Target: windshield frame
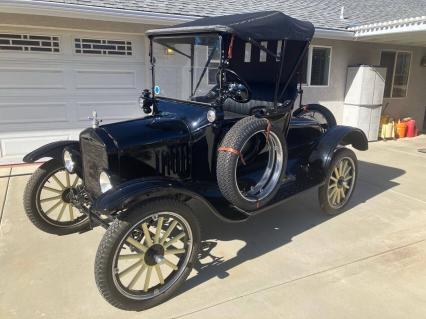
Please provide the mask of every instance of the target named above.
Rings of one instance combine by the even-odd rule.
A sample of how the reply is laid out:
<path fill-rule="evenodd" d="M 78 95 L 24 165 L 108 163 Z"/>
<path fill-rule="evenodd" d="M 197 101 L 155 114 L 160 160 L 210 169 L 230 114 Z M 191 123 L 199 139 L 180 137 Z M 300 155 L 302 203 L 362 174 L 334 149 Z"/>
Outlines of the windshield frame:
<path fill-rule="evenodd" d="M 172 47 L 164 46 L 164 44 L 154 41 L 157 39 L 173 39 L 189 37 L 203 36 L 208 35 L 212 36 L 217 36 L 219 45 L 218 49 L 220 58 L 219 59 L 218 72 L 220 73 L 219 78 L 219 83 L 216 84 L 219 86 L 219 91 L 217 101 L 221 101 L 223 92 L 222 94 L 223 81 L 222 70 L 224 62 L 223 37 L 221 33 L 217 32 L 200 32 L 196 33 L 188 33 L 176 35 L 150 35 L 149 38 L 150 42 L 149 47 L 149 53 L 151 69 L 151 93 L 153 98 L 171 100 L 175 100 L 179 102 L 184 102 L 194 104 L 199 104 L 204 106 L 208 105 L 211 106 L 215 106 L 218 102 L 213 102 L 211 103 L 187 100 L 169 97 L 157 96 L 156 97 L 155 90 L 156 83 L 155 79 L 156 71 L 155 67 L 157 62 L 153 53 L 153 43 L 155 42 L 167 48 L 173 49 L 177 53 L 183 55 L 191 60 L 191 94 L 195 93 L 194 90 L 194 83 L 196 83 L 194 77 L 194 49 L 191 50 L 191 56 L 189 56 Z M 206 76 L 205 72 L 208 68 L 209 62 L 204 67 L 203 72 L 198 80 L 200 81 Z"/>

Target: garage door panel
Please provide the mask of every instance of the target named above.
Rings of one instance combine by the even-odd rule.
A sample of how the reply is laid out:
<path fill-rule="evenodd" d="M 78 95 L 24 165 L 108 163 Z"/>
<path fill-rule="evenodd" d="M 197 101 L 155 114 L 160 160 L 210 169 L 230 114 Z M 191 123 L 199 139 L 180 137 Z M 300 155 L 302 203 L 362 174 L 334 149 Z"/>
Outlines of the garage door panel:
<path fill-rule="evenodd" d="M 106 70 L 99 69 L 95 70 L 75 70 L 75 87 L 78 89 L 136 89 L 136 72 L 131 70 Z"/>
<path fill-rule="evenodd" d="M 65 83 L 64 70 L 62 69 L 27 68 L 21 67 L 0 67 L 0 89 L 65 89 Z"/>
<path fill-rule="evenodd" d="M 69 122 L 67 111 L 67 103 L 34 103 L 28 102 L 26 103 L 0 103 L 0 125 L 9 124 L 28 123 L 32 124 L 37 123 Z"/>
<path fill-rule="evenodd" d="M 95 109 L 99 118 L 103 121 L 102 123 L 124 120 L 135 117 L 142 116 L 142 114 L 139 108 L 135 99 L 134 101 L 109 101 L 99 102 L 101 101 L 93 102 L 79 102 L 78 104 L 77 113 L 78 121 L 82 123 L 87 123 L 88 116 L 90 116 Z"/>

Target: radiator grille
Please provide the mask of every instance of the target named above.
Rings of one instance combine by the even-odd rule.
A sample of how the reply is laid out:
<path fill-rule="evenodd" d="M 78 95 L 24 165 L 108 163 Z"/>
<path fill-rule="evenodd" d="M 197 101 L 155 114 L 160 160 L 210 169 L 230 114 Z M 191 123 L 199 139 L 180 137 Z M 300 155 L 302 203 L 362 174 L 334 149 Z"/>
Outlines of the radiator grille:
<path fill-rule="evenodd" d="M 83 169 L 84 183 L 86 187 L 87 191 L 95 195 L 100 195 L 101 193 L 99 182 L 99 175 L 101 171 L 108 168 L 108 162 L 106 152 L 104 146 L 99 144 L 95 141 L 88 138 L 82 137 L 80 141 L 82 153 Z"/>

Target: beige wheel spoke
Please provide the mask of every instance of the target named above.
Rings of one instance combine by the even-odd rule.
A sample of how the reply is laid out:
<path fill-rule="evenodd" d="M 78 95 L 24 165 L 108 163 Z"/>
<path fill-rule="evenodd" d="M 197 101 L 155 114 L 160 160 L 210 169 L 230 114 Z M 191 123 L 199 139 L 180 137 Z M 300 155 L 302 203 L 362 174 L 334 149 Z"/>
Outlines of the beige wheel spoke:
<path fill-rule="evenodd" d="M 145 246 L 141 244 L 141 243 L 130 237 L 129 237 L 125 240 L 134 247 L 136 248 L 140 251 L 144 253 L 146 252 L 148 248 Z"/>
<path fill-rule="evenodd" d="M 345 180 L 342 181 L 346 182 L 350 180 L 351 178 L 352 180 L 352 176 L 349 176 L 343 179 Z"/>
<path fill-rule="evenodd" d="M 78 175 L 76 173 L 76 176 L 71 187 L 74 188 L 77 186 L 79 179 Z"/>
<path fill-rule="evenodd" d="M 59 199 L 63 196 L 59 195 L 57 196 L 51 197 L 42 199 L 41 198 L 40 203 L 42 203 L 55 200 L 58 199 Z"/>
<path fill-rule="evenodd" d="M 44 185 L 43 189 L 46 190 L 56 193 L 61 194 L 64 192 L 61 190 L 56 189 L 51 187 L 45 186 Z"/>
<path fill-rule="evenodd" d="M 339 173 L 339 177 L 343 175 L 343 161 L 340 161 L 338 168 Z"/>
<path fill-rule="evenodd" d="M 182 238 L 186 235 L 185 232 L 183 232 L 179 234 L 173 238 L 169 241 L 163 244 L 164 248 L 166 248 L 173 244 Z"/>
<path fill-rule="evenodd" d="M 55 176 L 57 175 L 52 175 L 52 177 L 61 188 L 62 190 L 66 188 L 62 182 Z"/>
<path fill-rule="evenodd" d="M 345 182 L 342 184 L 344 188 L 349 189 L 350 189 L 350 186 L 346 184 L 348 183 Z"/>
<path fill-rule="evenodd" d="M 159 240 L 164 219 L 164 217 L 159 217 L 158 220 L 156 228 L 156 231 L 154 239 L 154 243 L 159 243 Z"/>
<path fill-rule="evenodd" d="M 334 195 L 336 191 L 336 188 L 334 188 L 329 194 L 328 196 L 330 201 L 332 201 Z"/>
<path fill-rule="evenodd" d="M 71 222 L 72 221 L 74 220 L 74 216 L 73 209 L 71 204 L 68 204 L 68 208 L 70 217 Z"/>
<path fill-rule="evenodd" d="M 59 201 L 46 211 L 45 214 L 47 215 L 49 214 L 55 209 L 62 203 L 63 203 L 62 200 L 59 200 Z"/>
<path fill-rule="evenodd" d="M 181 254 L 185 253 L 187 251 L 184 249 L 169 249 L 165 251 L 165 255 L 169 255 L 170 254 L 174 255 Z"/>
<path fill-rule="evenodd" d="M 67 206 L 66 203 L 63 203 L 62 207 L 61 208 L 60 212 L 58 216 L 57 221 L 60 221 L 62 217 L 66 207 Z"/>
<path fill-rule="evenodd" d="M 345 171 L 343 176 L 346 177 L 348 177 L 348 175 L 352 168 L 353 167 L 349 166 L 348 167 Z"/>
<path fill-rule="evenodd" d="M 164 234 L 160 242 L 160 244 L 164 244 L 164 243 L 167 239 L 170 234 L 176 226 L 178 223 L 175 219 L 171 224 L 167 230 Z"/>
<path fill-rule="evenodd" d="M 71 186 L 70 177 L 70 173 L 69 175 L 68 171 L 64 172 L 66 173 L 66 183 L 67 187 L 70 187 Z"/>
<path fill-rule="evenodd" d="M 159 280 L 162 285 L 164 284 L 164 280 L 161 270 L 160 266 L 158 264 L 154 266 Z"/>
<path fill-rule="evenodd" d="M 145 240 L 148 245 L 149 246 L 153 245 L 153 242 L 151 238 L 150 233 L 148 229 L 148 227 L 146 223 L 144 223 L 142 224 L 142 228 L 145 238 Z"/>
<path fill-rule="evenodd" d="M 143 258 L 144 254 L 128 254 L 124 255 L 119 255 L 118 258 L 120 260 L 126 260 L 139 259 Z"/>
<path fill-rule="evenodd" d="M 329 185 L 328 188 L 329 189 L 335 188 L 337 185 L 337 183 L 333 183 Z"/>
<path fill-rule="evenodd" d="M 348 164 L 348 163 L 345 159 L 343 162 L 342 170 L 342 174 L 344 177 Z"/>
<path fill-rule="evenodd" d="M 337 193 L 336 203 L 339 204 L 341 200 L 341 194 L 339 188 L 336 193 Z"/>
<path fill-rule="evenodd" d="M 330 176 L 330 179 L 335 182 L 339 181 L 338 180 L 338 179 L 332 176 Z"/>
<path fill-rule="evenodd" d="M 335 167 L 334 170 L 334 176 L 337 178 L 341 177 L 340 176 L 338 169 L 338 167 Z"/>
<path fill-rule="evenodd" d="M 334 205 L 336 203 L 337 195 L 337 189 L 335 189 L 335 190 L 332 197 L 332 204 Z"/>
<path fill-rule="evenodd" d="M 342 198 L 342 200 L 345 199 L 346 196 L 344 191 L 342 187 L 340 190 Z"/>
<path fill-rule="evenodd" d="M 177 265 L 174 264 L 166 258 L 163 259 L 164 264 L 168 265 L 170 267 L 174 270 L 178 270 L 178 269 Z"/>
<path fill-rule="evenodd" d="M 127 274 L 137 268 L 137 267 L 142 265 L 144 261 L 143 261 L 142 257 L 141 260 L 138 261 L 125 269 L 118 274 L 119 277 L 125 276 Z"/>
<path fill-rule="evenodd" d="M 140 278 L 143 273 L 147 267 L 144 263 L 141 267 L 130 282 L 127 287 L 128 289 L 132 289 L 136 283 Z"/>
<path fill-rule="evenodd" d="M 151 277 L 152 269 L 152 267 L 149 267 L 147 271 L 147 272 L 144 285 L 144 290 L 145 292 L 148 291 Z"/>

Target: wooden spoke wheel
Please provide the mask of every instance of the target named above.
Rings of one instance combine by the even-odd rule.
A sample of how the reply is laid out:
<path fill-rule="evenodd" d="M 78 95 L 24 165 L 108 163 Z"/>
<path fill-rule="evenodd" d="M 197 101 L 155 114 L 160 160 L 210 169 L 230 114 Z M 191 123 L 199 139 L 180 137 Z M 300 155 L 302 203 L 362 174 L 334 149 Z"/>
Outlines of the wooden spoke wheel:
<path fill-rule="evenodd" d="M 190 208 L 180 201 L 165 199 L 147 203 L 131 211 L 122 220 L 116 219 L 106 233 L 98 249 L 95 266 L 95 275 L 98 286 L 102 294 L 111 304 L 122 309 L 131 310 L 139 310 L 149 308 L 162 302 L 170 296 L 183 282 L 189 274 L 197 254 L 200 238 L 198 225 Z"/>
<path fill-rule="evenodd" d="M 337 150 L 329 168 L 325 183 L 319 190 L 319 198 L 322 209 L 329 214 L 336 214 L 342 211 L 349 201 L 352 195 L 356 183 L 357 175 L 357 160 L 354 152 L 345 148 Z"/>
<path fill-rule="evenodd" d="M 35 226 L 47 232 L 61 235 L 76 232 L 84 229 L 88 227 L 89 223 L 87 216 L 81 213 L 71 202 L 71 194 L 74 189 L 83 183 L 77 174 L 71 174 L 66 171 L 61 162 L 56 160 L 52 160 L 41 165 L 33 175 L 27 185 L 24 196 L 24 204 L 27 215 Z"/>

